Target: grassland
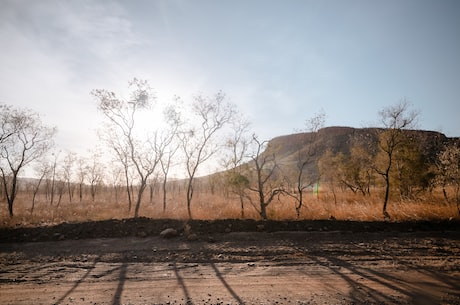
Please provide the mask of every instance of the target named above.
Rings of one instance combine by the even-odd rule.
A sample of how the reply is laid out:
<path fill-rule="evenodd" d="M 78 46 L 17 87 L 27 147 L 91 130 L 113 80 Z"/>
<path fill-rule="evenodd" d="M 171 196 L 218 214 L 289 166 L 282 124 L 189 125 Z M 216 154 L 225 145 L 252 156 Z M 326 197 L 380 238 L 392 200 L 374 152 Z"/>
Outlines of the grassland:
<path fill-rule="evenodd" d="M 51 204 L 49 199 L 43 194 L 36 196 L 34 210 L 31 212 L 32 202 L 32 194 L 25 192 L 20 193 L 15 204 L 15 217 L 9 218 L 5 202 L 0 210 L 0 227 L 35 226 L 56 224 L 66 222 L 76 222 L 132 218 L 134 207 L 129 212 L 126 196 L 120 193 L 116 199 L 112 189 L 106 189 L 99 192 L 94 200 L 87 194 L 80 200 L 74 196 L 72 201 L 64 194 L 60 202 Z M 304 193 L 304 202 L 298 219 L 295 210 L 296 201 L 288 196 L 281 196 L 273 201 L 268 208 L 268 217 L 272 220 L 322 220 L 329 219 L 363 221 L 383 221 L 382 214 L 382 195 L 378 190 L 374 190 L 372 196 L 364 196 L 347 191 L 339 191 L 334 195 L 330 190 L 324 189 L 317 196 L 310 193 Z M 403 200 L 394 195 L 388 206 L 388 211 L 391 216 L 391 221 L 414 221 L 460 219 L 456 204 L 452 200 L 446 201 L 440 190 L 435 189 L 430 193 L 426 193 L 413 200 Z M 224 196 L 222 192 L 200 191 L 195 194 L 192 203 L 192 218 L 205 220 L 222 219 L 243 219 L 240 198 L 231 194 Z M 169 192 L 165 211 L 161 193 L 157 190 L 152 193 L 152 197 L 146 194 L 141 206 L 140 216 L 156 219 L 188 219 L 184 191 Z M 244 202 L 244 219 L 261 219 L 257 211 L 257 198 L 252 197 L 252 205 L 247 198 Z"/>

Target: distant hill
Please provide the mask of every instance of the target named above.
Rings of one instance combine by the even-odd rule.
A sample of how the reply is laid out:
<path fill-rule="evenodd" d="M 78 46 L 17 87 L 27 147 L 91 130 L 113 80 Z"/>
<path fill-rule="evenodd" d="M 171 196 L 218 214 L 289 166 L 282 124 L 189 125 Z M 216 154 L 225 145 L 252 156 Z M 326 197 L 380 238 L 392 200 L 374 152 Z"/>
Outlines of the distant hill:
<path fill-rule="evenodd" d="M 325 127 L 317 132 L 305 133 L 298 133 L 276 137 L 270 140 L 266 150 L 263 154 L 274 154 L 276 157 L 276 162 L 284 167 L 295 166 L 298 160 L 300 155 L 304 156 L 309 153 L 311 160 L 308 171 L 313 174 L 317 171 L 316 166 L 317 162 L 324 156 L 327 151 L 331 151 L 334 155 L 339 152 L 349 156 L 352 146 L 362 144 L 364 140 L 371 150 L 377 151 L 378 136 L 384 129 L 376 128 L 329 127 Z M 460 144 L 460 138 L 449 138 L 440 132 L 420 130 L 405 130 L 403 131 L 408 137 L 416 139 L 422 152 L 423 156 L 427 158 L 429 163 L 434 162 L 439 152 L 443 150 L 446 144 L 455 143 Z"/>

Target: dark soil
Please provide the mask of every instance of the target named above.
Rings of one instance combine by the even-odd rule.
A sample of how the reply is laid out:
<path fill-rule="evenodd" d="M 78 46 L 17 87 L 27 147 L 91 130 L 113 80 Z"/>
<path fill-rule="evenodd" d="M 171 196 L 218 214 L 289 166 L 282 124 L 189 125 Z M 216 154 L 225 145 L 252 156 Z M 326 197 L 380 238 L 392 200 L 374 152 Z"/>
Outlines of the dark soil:
<path fill-rule="evenodd" d="M 281 221 L 264 221 L 231 219 L 227 220 L 192 220 L 186 221 L 166 219 L 132 218 L 130 219 L 75 223 L 64 223 L 52 226 L 7 228 L 0 228 L 0 242 L 14 242 L 47 241 L 70 239 L 74 240 L 96 238 L 137 237 L 155 236 L 167 228 L 173 228 L 182 234 L 186 223 L 192 228 L 192 232 L 199 235 L 213 233 L 246 232 L 260 232 L 301 231 L 324 232 L 331 231 L 354 232 L 389 232 L 460 231 L 460 222 L 456 220 L 448 221 L 389 222 L 369 222 L 325 220 Z"/>

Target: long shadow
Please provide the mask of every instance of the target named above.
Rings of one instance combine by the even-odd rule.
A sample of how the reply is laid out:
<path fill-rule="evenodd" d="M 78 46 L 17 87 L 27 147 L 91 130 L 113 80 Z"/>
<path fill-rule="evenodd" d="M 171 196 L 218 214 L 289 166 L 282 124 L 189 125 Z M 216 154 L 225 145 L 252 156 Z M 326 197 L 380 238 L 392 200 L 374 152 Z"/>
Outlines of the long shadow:
<path fill-rule="evenodd" d="M 92 265 L 89 267 L 88 268 L 85 274 L 77 281 L 74 284 L 63 296 L 54 303 L 55 304 L 57 305 L 62 303 L 80 284 L 84 282 L 94 268 L 97 263 L 98 263 L 99 259 L 99 257 L 97 257 L 94 261 Z"/>
<path fill-rule="evenodd" d="M 126 283 L 127 265 L 128 265 L 126 261 L 127 260 L 125 260 L 120 267 L 120 272 L 119 276 L 118 285 L 115 293 L 114 296 L 112 304 L 115 305 L 120 305 L 121 296 L 123 292 L 125 281 Z"/>
<path fill-rule="evenodd" d="M 381 302 L 385 303 L 391 301 L 388 296 L 377 290 L 363 284 L 354 279 L 350 276 L 345 273 L 346 272 L 341 272 L 339 268 L 344 268 L 350 271 L 352 274 L 359 275 L 363 278 L 368 278 L 367 275 L 360 272 L 358 273 L 352 268 L 342 265 L 347 263 L 340 261 L 342 262 L 335 261 L 332 266 L 331 263 L 334 261 L 327 257 L 321 257 L 326 259 L 326 261 L 321 260 L 320 257 L 310 257 L 316 264 L 321 266 L 326 267 L 332 272 L 340 277 L 350 286 L 351 290 L 348 296 L 350 297 L 352 302 L 359 303 L 364 302 L 363 298 L 370 298 L 377 303 Z M 369 279 L 373 281 L 376 279 Z"/>
<path fill-rule="evenodd" d="M 382 292 L 354 279 L 345 272 L 339 270 L 343 268 L 352 274 L 389 289 L 407 297 L 409 301 L 415 304 L 434 304 L 436 301 L 433 296 L 426 292 L 421 288 L 404 280 L 385 273 L 374 270 L 370 268 L 365 268 L 354 265 L 347 261 L 338 258 L 332 255 L 324 254 L 326 255 L 309 256 L 313 261 L 319 265 L 326 267 L 331 271 L 339 276 L 349 284 L 352 290 L 349 295 L 351 300 L 358 303 L 371 300 L 375 302 L 393 303 L 396 300 L 391 295 L 387 295 Z M 453 285 L 450 280 L 445 281 L 443 277 L 436 277 L 432 274 L 430 276 L 454 289 L 459 285 Z M 418 268 L 413 270 L 418 272 Z"/>
<path fill-rule="evenodd" d="M 173 265 L 173 269 L 178 282 L 182 289 L 184 293 L 185 300 L 187 305 L 192 305 L 193 303 L 191 299 L 190 294 L 184 280 L 180 274 L 179 269 L 177 266 L 176 262 L 174 262 Z"/>
<path fill-rule="evenodd" d="M 211 266 L 216 274 L 216 275 L 221 282 L 232 296 L 239 304 L 244 304 L 244 303 L 240 297 L 238 295 L 232 288 L 225 279 L 220 271 L 217 267 L 214 262 L 211 262 Z"/>

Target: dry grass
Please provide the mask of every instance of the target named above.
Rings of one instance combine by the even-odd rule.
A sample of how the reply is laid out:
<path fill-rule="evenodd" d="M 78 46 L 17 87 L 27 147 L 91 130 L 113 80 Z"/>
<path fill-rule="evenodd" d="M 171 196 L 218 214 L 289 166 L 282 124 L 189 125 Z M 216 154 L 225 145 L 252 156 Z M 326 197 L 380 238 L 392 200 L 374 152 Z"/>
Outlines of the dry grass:
<path fill-rule="evenodd" d="M 133 217 L 133 208 L 130 213 L 125 199 L 116 201 L 111 193 L 101 194 L 96 198 L 95 202 L 85 197 L 81 203 L 76 199 L 69 203 L 68 198 L 63 198 L 59 206 L 50 204 L 44 195 L 40 195 L 36 202 L 34 210 L 31 214 L 31 194 L 21 193 L 14 206 L 15 217 L 9 218 L 5 202 L 0 210 L 0 227 L 48 225 L 65 222 L 75 222 L 111 219 L 119 219 Z M 338 220 L 375 221 L 382 221 L 382 196 L 375 190 L 373 196 L 364 196 L 347 192 L 337 192 L 335 201 L 332 192 L 324 189 L 317 197 L 312 194 L 305 194 L 300 219 L 329 219 L 333 217 Z M 440 191 L 435 191 L 417 200 L 399 200 L 393 197 L 388 206 L 388 211 L 394 221 L 459 219 L 459 213 L 454 203 L 446 203 Z M 235 196 L 225 197 L 216 193 L 197 192 L 193 199 L 192 206 L 192 218 L 197 219 L 234 219 L 241 218 L 241 210 L 239 198 Z M 154 218 L 163 218 L 184 219 L 188 218 L 184 194 L 180 192 L 170 194 L 164 213 L 160 194 L 155 194 L 151 202 L 147 193 L 141 207 L 140 216 Z M 275 200 L 268 208 L 269 219 L 278 220 L 296 220 L 295 201 L 287 196 L 283 196 Z M 260 219 L 258 211 L 246 200 L 244 208 L 245 218 Z M 253 198 L 253 202 L 257 204 L 257 198 Z"/>

